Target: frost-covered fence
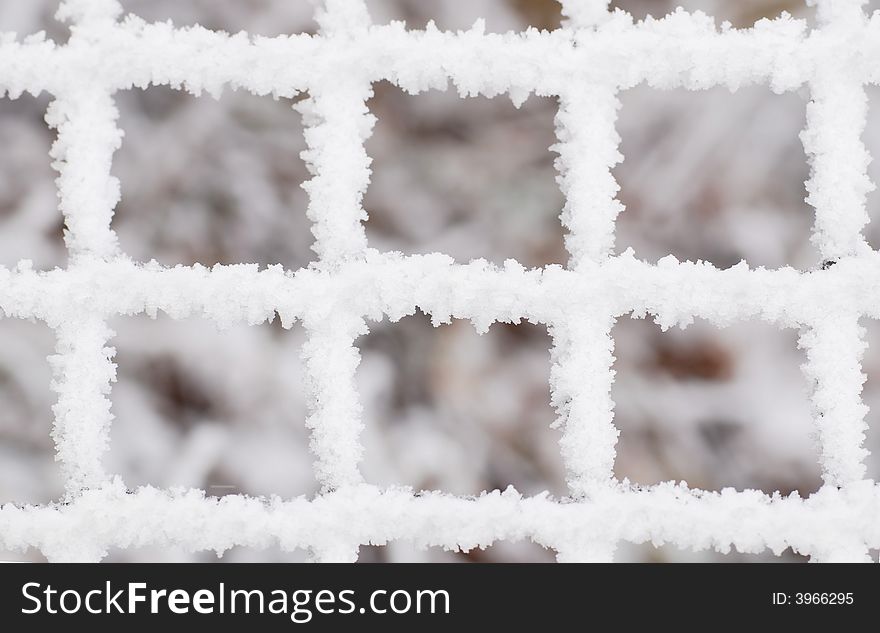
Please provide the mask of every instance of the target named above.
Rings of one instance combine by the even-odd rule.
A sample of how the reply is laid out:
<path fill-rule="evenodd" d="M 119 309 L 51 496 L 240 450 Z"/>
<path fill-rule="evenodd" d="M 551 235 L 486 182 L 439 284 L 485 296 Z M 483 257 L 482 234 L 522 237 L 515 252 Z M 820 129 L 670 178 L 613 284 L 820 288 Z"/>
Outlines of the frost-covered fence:
<path fill-rule="evenodd" d="M 52 150 L 70 258 L 68 269 L 36 273 L 24 261 L 14 270 L 0 269 L 0 306 L 8 317 L 38 319 L 56 331 L 54 440 L 68 490 L 63 502 L 42 507 L 3 506 L 0 510 L 0 547 L 37 547 L 53 560 L 100 560 L 112 546 L 172 545 L 221 551 L 235 546 L 307 548 L 318 561 L 355 561 L 359 545 L 408 538 L 420 545 L 467 549 L 525 537 L 558 552 L 560 561 L 610 560 L 619 540 L 747 552 L 794 550 L 820 561 L 865 560 L 880 543 L 880 487 L 864 479 L 863 334 L 859 318 L 880 318 L 880 256 L 864 242 L 867 153 L 860 139 L 868 107 L 863 84 L 880 82 L 880 17 L 865 17 L 861 0 L 818 0 L 818 28 L 785 16 L 741 30 L 715 26 L 711 17 L 683 12 L 637 24 L 624 12 L 609 12 L 603 0 L 562 0 L 565 26 L 552 32 L 485 34 L 479 25 L 467 32 L 407 31 L 402 24 L 371 26 L 363 0 L 327 0 L 316 8 L 320 34 L 260 38 L 123 19 L 116 0 L 66 0 L 58 16 L 72 23 L 70 43 L 60 46 L 39 36 L 0 39 L 0 87 L 11 95 L 47 91 L 55 97 L 46 119 L 59 133 Z M 299 319 L 309 334 L 305 348 L 312 442 L 323 492 L 314 499 L 209 498 L 201 491 L 131 490 L 102 467 L 112 417 L 108 395 L 115 376 L 108 317 L 161 311 L 175 318 L 198 315 L 221 326 L 242 321 L 255 325 L 278 315 L 286 328 Z M 749 269 L 745 263 L 726 270 L 667 257 L 654 266 L 613 251 L 615 219 L 621 210 L 611 169 L 621 159 L 615 125 L 618 91 L 644 82 L 659 89 L 766 84 L 776 92 L 806 88 L 811 95 L 802 139 L 813 164 L 807 198 L 817 212 L 813 238 L 824 259 L 811 271 Z M 360 408 L 353 376 L 360 357 L 354 343 L 372 319 L 400 319 L 420 308 L 437 322 L 466 317 L 481 331 L 496 321 L 543 323 L 553 335 L 552 399 L 558 413 L 571 497 L 561 500 L 495 491 L 475 499 L 371 486 L 361 478 Z M 309 93 L 298 106 L 307 126 L 310 206 L 318 261 L 298 272 L 252 266 L 174 267 L 134 263 L 120 251 L 110 223 L 120 187 L 110 173 L 112 155 L 121 142 L 113 96 L 118 90 L 169 84 L 197 95 L 230 87 L 282 98 Z M 613 423 L 611 327 L 617 317 L 629 313 L 652 316 L 664 327 L 703 318 L 720 326 L 753 316 L 802 331 L 825 485 L 808 499 L 742 491 L 704 492 L 669 483 L 641 490 L 613 478 L 617 431 Z M 463 96 L 508 94 L 517 103 L 533 92 L 558 97 L 558 178 L 567 201 L 562 217 L 571 264 L 528 271 L 512 260 L 499 269 L 480 261 L 460 266 L 443 254 L 405 257 L 368 248 L 361 199 L 370 179 L 370 162 L 363 145 L 374 122 L 366 106 L 373 82 L 385 79 L 412 93 L 453 84 Z"/>

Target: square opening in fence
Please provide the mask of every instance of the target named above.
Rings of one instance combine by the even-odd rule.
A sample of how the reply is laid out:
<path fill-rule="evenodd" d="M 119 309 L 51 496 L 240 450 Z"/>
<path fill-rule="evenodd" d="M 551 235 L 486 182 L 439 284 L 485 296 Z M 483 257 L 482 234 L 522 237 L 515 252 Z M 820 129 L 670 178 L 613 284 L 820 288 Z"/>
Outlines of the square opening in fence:
<path fill-rule="evenodd" d="M 686 481 L 690 487 L 716 491 L 726 487 L 788 493 L 795 491 L 806 497 L 821 485 L 815 432 L 806 381 L 799 368 L 807 360 L 803 351 L 798 349 L 796 333 L 759 321 L 746 321 L 719 329 L 700 320 L 683 331 L 677 328 L 664 332 L 650 320 L 622 317 L 614 327 L 616 379 L 611 392 L 615 403 L 615 423 L 620 430 L 615 467 L 616 476 L 644 486 L 668 480 Z"/>
<path fill-rule="evenodd" d="M 117 100 L 121 114 L 119 124 L 126 136 L 114 162 L 113 173 L 120 179 L 122 196 L 113 221 L 123 250 L 139 262 L 154 259 L 165 265 L 201 263 L 205 265 L 242 263 L 281 264 L 290 269 L 302 267 L 314 258 L 310 221 L 306 218 L 307 196 L 301 185 L 310 177 L 299 154 L 305 147 L 301 117 L 293 108 L 294 100 L 259 96 L 243 91 L 226 92 L 218 101 L 207 95 L 197 97 L 163 86 L 119 93 Z"/>
<path fill-rule="evenodd" d="M 44 94 L 36 98 L 29 94 L 23 94 L 14 99 L 0 98 L 0 140 L 7 158 L 0 168 L 0 266 L 12 267 L 21 260 L 30 260 L 35 268 L 44 270 L 65 264 L 67 257 L 63 241 L 63 219 L 58 207 L 57 193 L 54 180 L 57 174 L 51 167 L 50 149 L 56 134 L 48 128 L 44 120 L 50 98 Z"/>
<path fill-rule="evenodd" d="M 53 421 L 52 407 L 58 399 L 50 389 L 52 374 L 47 358 L 54 353 L 55 340 L 52 332 L 45 324 L 10 318 L 0 318 L 0 468 L 3 474 L 0 478 L 0 505 L 11 503 L 21 506 L 28 504 L 43 504 L 60 499 L 65 491 L 59 464 L 55 460 L 55 447 L 51 436 Z"/>
<path fill-rule="evenodd" d="M 458 0 L 436 0 L 432 2 L 421 0 L 365 0 L 374 24 L 387 24 L 392 21 L 404 21 L 409 29 L 424 29 L 429 21 L 433 21 L 438 29 L 450 31 L 469 30 L 477 20 L 483 20 L 487 32 L 501 33 L 511 31 L 519 32 L 531 27 L 541 30 L 554 30 L 560 26 L 561 18 L 560 3 L 556 0 L 469 0 L 465 2 Z"/>
<path fill-rule="evenodd" d="M 564 201 L 555 180 L 554 156 L 549 147 L 555 143 L 556 100 L 531 96 L 519 109 L 505 96 L 461 99 L 454 87 L 412 96 L 386 82 L 378 82 L 368 106 L 377 118 L 374 134 L 365 144 L 372 159 L 372 180 L 363 204 L 370 217 L 365 227 L 371 247 L 386 251 L 401 251 L 406 254 L 443 252 L 463 263 L 482 258 L 498 264 L 512 257 L 528 267 L 567 262 L 559 216 Z"/>
<path fill-rule="evenodd" d="M 810 241 L 814 212 L 805 202 L 808 164 L 799 135 L 805 124 L 805 100 L 797 93 L 775 95 L 765 86 L 744 87 L 734 93 L 723 87 L 702 91 L 658 90 L 642 85 L 619 94 L 622 104 L 618 126 L 624 160 L 614 171 L 621 188 L 619 198 L 626 208 L 617 221 L 617 251 L 632 247 L 637 257 L 653 263 L 670 253 L 680 260 L 704 260 L 724 269 L 744 260 L 753 267 L 812 269 L 819 261 L 819 254 Z"/>
<path fill-rule="evenodd" d="M 557 496 L 565 496 L 564 474 L 559 445 L 559 431 L 549 428 L 556 416 L 549 403 L 550 339 L 545 327 L 524 322 L 518 325 L 494 324 L 481 338 L 469 322 L 456 320 L 452 324 L 433 327 L 428 316 L 419 313 L 396 322 L 373 324 L 371 333 L 359 341 L 362 357 L 357 380 L 366 415 L 364 472 L 367 480 L 384 486 L 407 485 L 416 490 L 437 490 L 458 495 L 476 495 L 485 490 L 506 489 L 510 484 L 526 496 L 546 491 Z"/>
<path fill-rule="evenodd" d="M 111 344 L 116 348 L 117 380 L 112 392 L 114 420 L 111 432 L 112 441 L 108 459 L 110 471 L 121 475 L 130 489 L 140 486 L 201 488 L 210 496 L 237 494 L 290 498 L 316 492 L 308 434 L 305 426 L 306 410 L 300 349 L 305 337 L 300 325 L 286 331 L 276 322 L 254 326 L 241 324 L 222 331 L 203 319 L 193 318 L 176 321 L 161 313 L 155 321 L 144 315 L 114 318 L 110 327 L 117 333 Z"/>
<path fill-rule="evenodd" d="M 612 10 L 617 8 L 627 11 L 637 20 L 643 20 L 649 15 L 658 20 L 680 7 L 689 12 L 700 11 L 714 17 L 718 26 L 726 21 L 736 28 L 748 28 L 761 19 L 774 19 L 786 13 L 795 18 L 804 19 L 810 24 L 814 23 L 815 9 L 807 6 L 806 0 L 738 0 L 734 2 L 719 0 L 612 0 L 611 5 Z"/>
<path fill-rule="evenodd" d="M 191 0 L 119 0 L 125 12 L 134 14 L 148 22 L 164 22 L 170 19 L 176 28 L 198 25 L 208 29 L 233 33 L 246 30 L 250 34 L 270 37 L 298 33 L 313 33 L 318 29 L 314 17 L 314 5 L 310 2 L 282 0 Z"/>

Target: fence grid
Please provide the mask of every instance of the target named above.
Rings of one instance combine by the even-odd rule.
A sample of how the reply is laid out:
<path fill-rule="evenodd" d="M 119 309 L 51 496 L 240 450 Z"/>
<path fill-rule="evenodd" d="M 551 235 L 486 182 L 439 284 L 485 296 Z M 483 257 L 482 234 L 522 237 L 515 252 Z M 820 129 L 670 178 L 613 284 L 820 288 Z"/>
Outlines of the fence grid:
<path fill-rule="evenodd" d="M 63 501 L 45 506 L 4 505 L 0 510 L 0 547 L 36 547 L 53 561 L 100 561 L 111 547 L 172 546 L 221 552 L 233 546 L 305 548 L 316 561 L 355 561 L 359 546 L 409 538 L 421 546 L 469 549 L 502 540 L 530 539 L 557 552 L 559 561 L 608 561 L 620 541 L 746 552 L 793 550 L 819 561 L 865 561 L 880 544 L 880 485 L 864 478 L 863 330 L 859 318 L 880 318 L 880 256 L 865 243 L 868 153 L 861 140 L 867 109 L 866 84 L 880 83 L 880 14 L 865 16 L 862 0 L 817 0 L 817 27 L 785 15 L 738 30 L 700 13 L 679 12 L 639 22 L 601 0 L 561 0 L 564 26 L 551 32 L 485 33 L 480 23 L 467 32 L 411 31 L 400 23 L 372 26 L 363 0 L 317 0 L 318 35 L 254 37 L 124 18 L 117 0 L 64 0 L 57 16 L 72 23 L 69 43 L 60 46 L 38 34 L 19 40 L 13 34 L 0 35 L 0 88 L 10 96 L 46 91 L 54 97 L 45 119 L 58 133 L 52 152 L 69 254 L 68 267 L 39 273 L 25 260 L 14 269 L 0 268 L 0 306 L 7 317 L 42 320 L 56 332 L 54 437 L 67 491 Z M 200 316 L 222 327 L 238 322 L 257 324 L 278 316 L 286 327 L 301 321 L 309 336 L 304 348 L 311 442 L 322 492 L 312 499 L 211 498 L 200 490 L 129 489 L 102 466 L 112 417 L 108 395 L 115 375 L 108 317 L 159 312 L 178 318 Z M 811 94 L 802 140 L 811 162 L 807 201 L 816 209 L 813 238 L 823 258 L 811 271 L 750 269 L 744 262 L 726 270 L 667 257 L 650 266 L 629 251 L 614 255 L 614 223 L 622 208 L 611 169 L 621 158 L 615 124 L 619 91 L 643 82 L 658 89 L 767 84 L 775 93 L 804 88 Z M 353 377 L 360 357 L 354 342 L 372 320 L 397 320 L 419 308 L 439 323 L 462 317 L 483 331 L 495 321 L 544 323 L 553 337 L 551 384 L 570 497 L 523 497 L 511 488 L 470 498 L 369 485 L 361 478 L 360 407 Z M 118 91 L 159 85 L 217 96 L 225 87 L 283 99 L 308 94 L 297 106 L 306 124 L 309 208 L 318 260 L 296 272 L 248 265 L 173 267 L 136 263 L 121 252 L 111 224 L 120 184 L 111 174 L 112 155 L 122 142 L 113 95 Z M 703 318 L 719 326 L 756 316 L 784 328 L 798 328 L 808 359 L 803 372 L 811 385 L 824 485 L 807 499 L 749 490 L 697 491 L 672 481 L 643 489 L 614 479 L 616 436 L 611 397 L 614 321 L 627 313 L 652 316 L 663 328 Z M 374 251 L 367 244 L 361 200 L 370 180 L 370 160 L 363 146 L 375 121 L 365 103 L 380 79 L 413 93 L 453 85 L 464 96 L 503 94 L 520 103 L 531 93 L 557 98 L 558 181 L 567 201 L 561 217 L 571 264 L 528 270 L 511 259 L 499 268 L 480 260 L 460 265 L 444 254 L 405 256 Z"/>

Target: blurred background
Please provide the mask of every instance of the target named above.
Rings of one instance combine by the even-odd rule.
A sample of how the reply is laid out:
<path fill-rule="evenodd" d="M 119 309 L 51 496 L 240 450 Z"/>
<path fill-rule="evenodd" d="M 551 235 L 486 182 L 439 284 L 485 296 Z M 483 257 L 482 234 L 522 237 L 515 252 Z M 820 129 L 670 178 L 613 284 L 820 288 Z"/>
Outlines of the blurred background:
<path fill-rule="evenodd" d="M 814 268 L 819 257 L 809 242 L 812 211 L 803 201 L 808 168 L 798 134 L 804 123 L 805 92 L 774 95 L 766 87 L 664 92 L 639 87 L 622 93 L 619 125 L 625 161 L 615 169 L 626 210 L 618 220 L 617 245 L 653 262 L 667 254 L 727 267 L 744 259 L 752 266 Z M 115 319 L 118 380 L 113 390 L 114 427 L 107 466 L 131 486 L 200 486 L 210 494 L 309 495 L 316 491 L 305 428 L 299 327 L 284 331 L 277 323 L 218 332 L 201 321 L 140 316 Z M 523 493 L 566 494 L 548 389 L 550 340 L 544 327 L 495 325 L 481 337 L 467 321 L 435 328 L 421 313 L 394 324 L 378 323 L 359 342 L 363 358 L 357 375 L 366 418 L 364 474 L 372 483 L 467 494 L 513 485 Z M 125 141 L 113 165 L 123 189 L 114 224 L 124 250 L 137 260 L 174 264 L 251 262 L 297 268 L 313 259 L 306 210 L 303 126 L 291 102 L 227 91 L 218 102 L 159 87 L 117 95 Z M 616 475 L 645 485 L 675 478 L 712 491 L 730 486 L 807 495 L 821 485 L 796 333 L 753 321 L 718 329 L 704 323 L 664 333 L 652 322 L 622 317 L 616 326 L 616 422 L 620 430 Z M 517 110 L 506 97 L 461 99 L 452 91 L 409 96 L 387 83 L 378 83 L 369 105 L 378 120 L 367 150 L 373 158 L 373 180 L 365 200 L 372 247 L 414 253 L 444 251 L 463 263 L 479 256 L 498 263 L 510 257 L 532 267 L 567 262 L 558 217 L 562 204 L 553 166 L 555 100 L 533 97 Z M 62 494 L 49 434 L 53 399 L 46 356 L 53 353 L 53 335 L 43 324 L 1 319 L 0 335 L 0 503 L 46 503 Z M 0 104 L 0 264 L 11 267 L 22 258 L 45 270 L 67 263 L 48 151 L 55 135 L 42 122 L 48 98 L 26 96 Z M 128 0 L 125 7 L 147 19 L 270 35 L 315 30 L 310 4 L 304 0 Z M 466 28 L 481 16 L 492 31 L 558 27 L 560 15 L 554 0 L 375 0 L 369 3 L 377 24 L 398 18 L 419 29 L 432 17 L 442 29 Z M 811 21 L 812 13 L 795 0 L 633 1 L 615 3 L 639 18 L 664 15 L 680 3 L 740 26 L 787 11 Z M 530 543 L 504 543 L 469 553 L 417 550 L 405 542 L 361 548 L 361 561 L 550 561 L 554 554 Z M 67 31 L 52 19 L 56 0 L 0 1 L 0 31 L 39 32 L 64 42 Z M 754 557 L 621 544 L 617 558 L 626 561 L 801 560 L 795 555 Z M 869 420 L 875 428 L 880 408 L 880 327 L 865 322 L 871 347 L 864 360 Z M 150 549 L 111 552 L 114 561 L 218 560 L 213 554 Z M 294 561 L 303 553 L 233 549 L 223 561 Z M 875 154 L 880 152 L 880 112 L 875 88 L 865 141 Z M 0 552 L 4 559 L 40 559 L 32 552 Z M 880 245 L 880 222 L 866 230 L 871 243 Z M 868 446 L 880 455 L 880 432 L 868 436 Z M 880 476 L 880 460 L 871 456 L 870 476 Z M 868 203 L 876 218 L 880 199 L 875 193 Z"/>

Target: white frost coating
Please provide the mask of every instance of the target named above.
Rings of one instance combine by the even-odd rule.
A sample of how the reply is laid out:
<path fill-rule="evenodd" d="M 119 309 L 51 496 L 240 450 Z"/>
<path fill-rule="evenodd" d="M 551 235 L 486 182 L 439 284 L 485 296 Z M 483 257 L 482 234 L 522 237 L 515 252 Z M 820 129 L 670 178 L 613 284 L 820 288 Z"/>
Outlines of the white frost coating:
<path fill-rule="evenodd" d="M 109 433 L 112 417 L 109 396 L 111 382 L 116 378 L 115 366 L 112 361 L 114 350 L 105 346 L 112 333 L 101 317 L 72 317 L 56 328 L 57 354 L 48 358 L 55 377 L 51 386 L 58 394 L 58 401 L 53 407 L 55 422 L 52 435 L 57 447 L 56 459 L 60 462 L 68 496 L 72 498 L 82 490 L 99 487 L 109 481 L 102 467 L 102 458 L 109 445 Z"/>
<path fill-rule="evenodd" d="M 344 558 L 337 545 L 352 542 L 381 545 L 395 539 L 411 539 L 418 545 L 468 550 L 488 546 L 497 541 L 529 539 L 565 553 L 566 560 L 575 560 L 582 544 L 604 539 L 659 544 L 671 543 L 695 550 L 754 553 L 768 549 L 778 554 L 787 548 L 824 559 L 864 560 L 862 544 L 880 541 L 880 524 L 875 520 L 880 507 L 880 489 L 865 480 L 841 489 L 826 487 L 806 499 L 765 495 L 757 491 L 700 492 L 667 483 L 642 491 L 611 487 L 588 503 L 559 503 L 544 495 L 524 498 L 511 489 L 487 493 L 475 499 L 432 493 L 415 496 L 411 489 L 395 488 L 383 490 L 367 485 L 351 487 L 311 499 L 262 500 L 235 495 L 207 499 L 203 491 L 165 491 L 145 487 L 130 495 L 119 481 L 102 488 L 85 492 L 69 505 L 20 508 L 7 503 L 0 511 L 0 545 L 11 547 L 36 546 L 52 560 L 63 561 L 101 558 L 109 547 L 177 546 L 189 551 L 210 550 L 222 552 L 234 546 L 264 548 L 277 544 L 285 551 L 308 547 Z"/>
<path fill-rule="evenodd" d="M 807 351 L 807 362 L 803 368 L 806 376 L 813 381 L 812 402 L 817 411 L 817 422 L 820 439 L 820 455 L 825 483 L 836 486 L 844 485 L 862 479 L 865 474 L 864 458 L 869 454 L 862 446 L 867 428 L 864 418 L 869 408 L 861 402 L 860 395 L 866 377 L 862 371 L 860 363 L 866 344 L 863 339 L 865 332 L 858 322 L 858 314 L 841 314 L 829 311 L 802 333 L 798 344 Z"/>
<path fill-rule="evenodd" d="M 817 211 L 812 239 L 826 260 L 835 260 L 841 256 L 852 255 L 869 250 L 861 232 L 869 220 L 866 208 L 866 195 L 875 188 L 867 174 L 870 156 L 861 139 L 866 122 L 868 102 L 863 85 L 864 79 L 856 64 L 849 42 L 854 32 L 867 21 L 861 8 L 868 0 L 817 0 L 818 19 L 823 28 L 814 34 L 817 40 L 816 48 L 825 53 L 816 60 L 817 68 L 810 83 L 811 100 L 807 107 L 807 126 L 801 135 L 805 150 L 811 160 L 811 178 L 806 184 L 807 200 Z"/>
<path fill-rule="evenodd" d="M 296 107 L 303 115 L 306 140 L 310 148 L 302 152 L 302 156 L 314 178 L 302 185 L 309 195 L 308 217 L 315 223 L 312 230 L 316 240 L 313 248 L 323 262 L 334 263 L 362 255 L 368 246 L 362 222 L 367 216 L 360 203 L 369 182 L 371 162 L 362 145 L 372 130 L 374 116 L 369 114 L 365 101 L 373 92 L 367 80 L 341 79 L 336 83 L 312 91 L 312 96 Z"/>
<path fill-rule="evenodd" d="M 562 30 L 487 35 L 479 24 L 467 32 L 407 31 L 401 23 L 372 27 L 362 1 L 330 0 L 318 3 L 319 34 L 258 38 L 124 19 L 116 0 L 67 0 L 57 15 L 73 23 L 70 43 L 60 47 L 42 37 L 0 36 L 0 89 L 12 96 L 49 91 L 55 98 L 46 119 L 60 134 L 53 149 L 71 266 L 38 273 L 25 260 L 12 270 L 0 267 L 0 308 L 7 317 L 39 319 L 56 330 L 54 438 L 68 490 L 64 502 L 40 507 L 0 507 L 0 548 L 38 547 L 52 560 L 100 560 L 110 548 L 161 545 L 222 552 L 233 546 L 307 548 L 316 561 L 355 561 L 359 546 L 406 538 L 422 545 L 465 550 L 503 540 L 528 539 L 558 552 L 559 561 L 610 560 L 619 541 L 754 553 L 790 549 L 821 561 L 866 560 L 868 549 L 880 547 L 880 485 L 863 479 L 862 331 L 859 318 L 880 318 L 880 256 L 864 243 L 867 152 L 859 139 L 865 119 L 864 83 L 880 81 L 880 18 L 864 19 L 861 0 L 819 1 L 819 30 L 786 16 L 743 30 L 717 27 L 709 16 L 682 12 L 638 23 L 601 1 L 565 0 Z M 280 319 L 285 328 L 302 321 L 309 338 L 304 346 L 311 438 L 322 493 L 313 499 L 207 498 L 203 491 L 130 490 L 101 469 L 112 417 L 107 396 L 115 375 L 107 318 L 161 311 L 175 318 L 199 316 L 222 326 Z M 621 159 L 615 127 L 617 92 L 643 82 L 657 88 L 765 85 L 778 92 L 809 86 L 812 95 L 803 142 L 813 161 L 808 200 L 816 209 L 814 239 L 827 263 L 813 271 L 750 269 L 745 262 L 725 270 L 668 257 L 651 266 L 629 252 L 613 255 L 615 218 L 621 210 L 611 169 Z M 397 320 L 420 309 L 436 324 L 467 318 L 483 333 L 494 321 L 543 323 L 553 335 L 551 382 L 570 490 L 566 499 L 493 491 L 475 499 L 367 485 L 359 472 L 361 416 L 354 375 L 360 357 L 355 342 L 375 319 Z M 110 223 L 120 187 L 110 174 L 112 156 L 121 139 L 112 95 L 118 90 L 156 85 L 217 95 L 226 87 L 286 98 L 309 94 L 297 107 L 306 118 L 307 161 L 315 177 L 307 184 L 318 261 L 296 272 L 250 265 L 173 267 L 135 263 L 120 252 Z M 652 317 L 665 328 L 702 318 L 719 326 L 755 316 L 785 328 L 798 328 L 809 359 L 804 370 L 812 390 L 825 485 L 807 499 L 736 490 L 708 493 L 669 483 L 641 489 L 612 479 L 617 433 L 612 416 L 613 322 L 625 314 Z M 385 79 L 412 93 L 453 85 L 463 96 L 507 94 L 518 103 L 532 92 L 559 98 L 557 158 L 571 265 L 528 270 L 512 259 L 499 268 L 479 259 L 463 266 L 442 254 L 411 256 L 376 252 L 366 245 L 361 199 L 371 176 L 364 144 L 375 120 L 365 107 L 373 82 Z"/>
<path fill-rule="evenodd" d="M 326 80 L 310 85 L 310 98 L 297 107 L 303 117 L 305 136 L 309 149 L 301 154 L 314 178 L 303 185 L 309 195 L 308 217 L 313 221 L 314 249 L 323 263 L 332 264 L 363 255 L 368 246 L 362 222 L 368 218 L 360 203 L 370 180 L 370 160 L 364 148 L 364 142 L 371 133 L 375 119 L 368 111 L 366 101 L 372 94 L 371 81 L 366 73 L 359 73 L 346 52 L 346 41 L 366 31 L 370 23 L 365 3 L 361 0 L 325 0 L 317 6 L 316 17 L 322 34 L 331 39 L 333 50 L 322 63 L 319 71 Z"/>
<path fill-rule="evenodd" d="M 613 340 L 610 332 L 615 321 L 607 306 L 599 305 L 584 311 L 567 310 L 554 319 L 550 330 L 554 343 L 551 368 L 552 402 L 559 415 L 556 425 L 561 428 L 560 450 L 566 468 L 569 489 L 575 498 L 589 497 L 591 489 L 603 486 L 613 479 L 613 469 L 618 432 L 613 423 L 613 404 L 610 394 L 613 378 Z M 559 154 L 556 164 L 559 185 L 566 201 L 560 220 L 570 233 L 564 237 L 570 257 L 569 267 L 576 270 L 586 267 L 586 262 L 603 262 L 613 253 L 615 220 L 624 207 L 614 198 L 619 188 L 610 169 L 624 158 L 618 150 L 620 139 L 615 128 L 619 103 L 613 87 L 598 84 L 586 85 L 577 81 L 560 93 L 556 124 L 558 143 L 551 148 Z M 593 540 L 559 552 L 559 561 L 603 561 L 612 559 L 616 541 Z M 576 28 L 597 22 L 598 2 L 576 4 L 570 2 L 562 6 Z"/>
<path fill-rule="evenodd" d="M 812 101 L 807 107 L 807 129 L 801 134 L 805 149 L 812 158 L 811 178 L 807 183 L 807 202 L 816 209 L 816 220 L 812 239 L 826 260 L 833 260 L 843 256 L 856 254 L 869 249 L 861 233 L 869 219 L 866 208 L 866 195 L 875 188 L 866 174 L 870 157 L 860 137 L 866 121 L 867 109 L 867 97 L 861 83 L 835 81 L 814 82 L 812 88 Z"/>
<path fill-rule="evenodd" d="M 65 242 L 73 260 L 82 256 L 111 257 L 118 252 L 117 237 L 110 227 L 114 207 L 120 199 L 120 186 L 118 180 L 110 174 L 112 155 L 121 143 L 122 134 L 115 124 L 118 112 L 109 94 L 85 86 L 71 94 L 62 96 L 51 104 L 46 116 L 47 123 L 58 130 L 58 137 L 52 147 L 53 166 L 59 173 L 57 180 L 60 202 L 59 206 L 65 218 Z"/>
<path fill-rule="evenodd" d="M 556 120 L 557 134 L 560 142 L 552 148 L 560 154 L 556 164 L 559 175 L 557 179 L 566 200 L 561 220 L 570 233 L 565 238 L 567 249 L 571 255 L 571 267 L 577 267 L 583 260 L 602 261 L 613 252 L 615 220 L 624 207 L 614 198 L 619 188 L 611 172 L 612 168 L 624 158 L 618 150 L 620 140 L 615 128 L 617 113 L 620 104 L 613 89 L 598 85 L 584 86 L 578 84 L 566 89 L 561 96 Z"/>
<path fill-rule="evenodd" d="M 311 431 L 311 447 L 317 457 L 316 477 L 326 491 L 360 483 L 362 479 L 358 469 L 363 450 L 358 438 L 362 427 L 361 410 L 355 386 L 355 371 L 360 360 L 359 352 L 354 345 L 355 338 L 367 331 L 363 319 L 337 314 L 311 313 L 303 322 L 309 336 L 302 351 L 306 369 L 306 388 L 311 414 L 305 423 Z"/>
<path fill-rule="evenodd" d="M 553 385 L 552 401 L 559 413 L 558 423 L 563 433 L 559 444 L 567 471 L 569 487 L 574 497 L 588 496 L 593 489 L 607 486 L 612 479 L 616 444 L 619 433 L 613 423 L 613 403 L 610 395 L 614 372 L 610 369 L 613 361 L 613 340 L 610 333 L 615 319 L 597 311 L 569 312 L 564 316 L 560 315 L 556 322 L 564 325 L 555 325 L 550 328 L 554 343 L 552 354 L 551 380 Z"/>

